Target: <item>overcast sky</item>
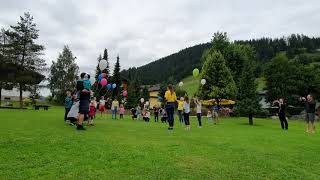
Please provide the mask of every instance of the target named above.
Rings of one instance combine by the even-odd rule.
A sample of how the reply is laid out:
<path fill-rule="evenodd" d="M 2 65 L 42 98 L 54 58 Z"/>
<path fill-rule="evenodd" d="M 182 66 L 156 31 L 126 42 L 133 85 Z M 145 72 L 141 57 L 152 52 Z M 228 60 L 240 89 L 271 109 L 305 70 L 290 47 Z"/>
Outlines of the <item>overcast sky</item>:
<path fill-rule="evenodd" d="M 189 46 L 210 41 L 212 34 L 218 30 L 227 32 L 232 40 L 255 38 L 266 36 L 273 37 L 279 37 L 288 35 L 292 33 L 301 33 L 311 36 L 320 36 L 320 0 L 233 0 L 226 1 L 210 0 L 116 0 L 73 0 L 0 0 L 0 27 L 6 27 L 17 22 L 20 15 L 27 11 L 32 14 L 40 32 L 39 43 L 46 47 L 45 58 L 48 64 L 55 60 L 65 44 L 69 46 L 75 55 L 81 71 L 93 72 L 97 63 L 97 57 L 106 47 L 109 51 L 109 57 L 112 67 L 118 53 L 122 69 L 134 66 L 140 66 L 178 51 Z"/>

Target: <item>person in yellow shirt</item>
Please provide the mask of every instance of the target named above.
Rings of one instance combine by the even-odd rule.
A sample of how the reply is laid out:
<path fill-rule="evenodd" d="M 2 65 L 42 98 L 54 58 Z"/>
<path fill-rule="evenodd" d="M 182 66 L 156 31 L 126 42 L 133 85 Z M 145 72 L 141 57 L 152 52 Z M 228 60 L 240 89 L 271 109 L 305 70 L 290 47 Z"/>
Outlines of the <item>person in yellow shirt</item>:
<path fill-rule="evenodd" d="M 184 99 L 182 96 L 179 101 L 178 99 L 178 112 L 180 124 L 183 124 L 184 123 L 183 112 Z"/>
<path fill-rule="evenodd" d="M 168 121 L 169 125 L 168 130 L 173 130 L 174 122 L 174 110 L 175 104 L 177 101 L 176 93 L 174 91 L 173 85 L 169 84 L 165 93 L 166 106 L 165 106 L 168 117 Z"/>
<path fill-rule="evenodd" d="M 116 97 L 115 97 L 113 101 L 112 102 L 111 108 L 112 112 L 112 119 L 117 119 L 117 112 L 119 107 L 119 103 Z"/>

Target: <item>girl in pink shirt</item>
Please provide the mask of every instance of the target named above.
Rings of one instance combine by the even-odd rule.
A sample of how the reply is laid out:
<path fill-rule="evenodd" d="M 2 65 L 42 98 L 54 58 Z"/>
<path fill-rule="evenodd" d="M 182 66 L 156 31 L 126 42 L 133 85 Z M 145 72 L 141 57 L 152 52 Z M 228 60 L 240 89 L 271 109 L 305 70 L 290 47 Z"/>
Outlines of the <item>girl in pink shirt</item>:
<path fill-rule="evenodd" d="M 121 104 L 119 109 L 120 119 L 123 119 L 123 115 L 125 114 L 125 109 L 123 105 L 124 104 Z"/>

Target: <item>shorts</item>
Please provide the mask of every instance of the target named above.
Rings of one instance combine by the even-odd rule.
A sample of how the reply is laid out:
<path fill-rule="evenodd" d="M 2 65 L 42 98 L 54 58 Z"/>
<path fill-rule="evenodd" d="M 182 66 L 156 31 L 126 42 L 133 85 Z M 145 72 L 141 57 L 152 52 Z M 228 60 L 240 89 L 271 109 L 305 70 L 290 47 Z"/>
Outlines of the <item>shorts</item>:
<path fill-rule="evenodd" d="M 315 119 L 315 113 L 307 113 L 306 116 L 306 122 L 309 123 L 309 122 L 314 123 Z"/>
<path fill-rule="evenodd" d="M 105 110 L 105 105 L 100 105 L 99 107 L 99 111 L 104 112 Z"/>
<path fill-rule="evenodd" d="M 79 103 L 79 113 L 82 114 L 87 115 L 89 111 L 89 106 L 90 100 L 85 99 L 81 99 Z"/>

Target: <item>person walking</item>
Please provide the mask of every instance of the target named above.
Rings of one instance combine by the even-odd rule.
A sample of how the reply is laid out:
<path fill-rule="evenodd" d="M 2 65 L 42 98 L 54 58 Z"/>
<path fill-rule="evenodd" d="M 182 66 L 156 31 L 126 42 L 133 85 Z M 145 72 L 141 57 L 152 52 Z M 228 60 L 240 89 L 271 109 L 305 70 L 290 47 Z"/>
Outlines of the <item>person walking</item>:
<path fill-rule="evenodd" d="M 288 130 L 288 124 L 286 116 L 286 111 L 285 113 L 287 105 L 286 104 L 282 98 L 281 98 L 278 100 L 273 101 L 273 105 L 274 103 L 277 107 L 278 105 L 278 116 L 281 124 L 281 128 L 284 130 Z"/>
<path fill-rule="evenodd" d="M 168 130 L 173 130 L 174 122 L 174 110 L 177 99 L 176 94 L 172 85 L 170 84 L 169 84 L 165 93 L 166 106 L 165 107 L 168 117 L 168 121 L 169 125 Z"/>
<path fill-rule="evenodd" d="M 312 95 L 308 95 L 307 98 L 302 97 L 302 98 L 299 99 L 305 103 L 306 118 L 305 116 L 306 122 L 306 132 L 309 133 L 315 133 L 315 117 L 316 107 L 316 103 Z"/>
<path fill-rule="evenodd" d="M 65 111 L 64 120 L 66 123 L 67 117 L 67 116 L 73 104 L 72 95 L 71 97 L 71 92 L 69 91 L 67 91 L 66 94 L 67 95 L 65 99 L 64 106 L 65 104 Z"/>
<path fill-rule="evenodd" d="M 194 102 L 196 105 L 197 118 L 198 122 L 198 127 L 201 128 L 202 128 L 202 120 L 201 122 L 202 114 L 202 105 L 198 98 L 194 98 Z"/>

